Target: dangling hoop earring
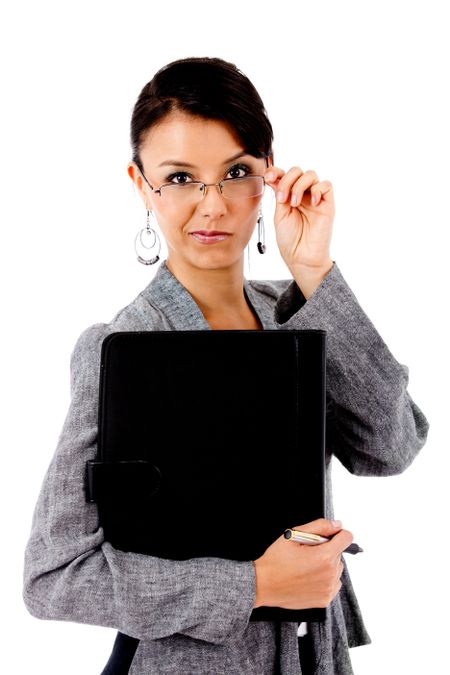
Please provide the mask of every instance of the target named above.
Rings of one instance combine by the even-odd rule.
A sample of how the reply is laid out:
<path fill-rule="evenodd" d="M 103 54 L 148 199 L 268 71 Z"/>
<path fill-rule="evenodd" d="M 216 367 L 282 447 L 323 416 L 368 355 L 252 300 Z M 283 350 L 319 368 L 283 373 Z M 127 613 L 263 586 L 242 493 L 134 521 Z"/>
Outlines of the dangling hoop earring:
<path fill-rule="evenodd" d="M 155 229 L 150 227 L 149 217 L 151 212 L 147 209 L 147 224 L 146 228 L 141 229 L 136 235 L 134 243 L 138 261 L 143 264 L 147 265 L 151 265 L 156 263 L 160 259 L 159 256 L 161 245 L 160 239 L 158 234 Z M 148 250 L 154 248 L 157 244 L 157 252 L 155 256 L 150 259 L 146 259 L 141 256 L 138 251 L 137 245 L 138 239 L 143 247 Z M 153 237 L 153 241 L 150 245 L 146 245 L 142 239 L 144 232 L 147 237 Z"/>
<path fill-rule="evenodd" d="M 258 225 L 258 240 L 257 247 L 260 254 L 264 254 L 266 252 L 265 239 L 264 221 L 261 207 L 260 209 L 259 216 L 257 221 Z"/>

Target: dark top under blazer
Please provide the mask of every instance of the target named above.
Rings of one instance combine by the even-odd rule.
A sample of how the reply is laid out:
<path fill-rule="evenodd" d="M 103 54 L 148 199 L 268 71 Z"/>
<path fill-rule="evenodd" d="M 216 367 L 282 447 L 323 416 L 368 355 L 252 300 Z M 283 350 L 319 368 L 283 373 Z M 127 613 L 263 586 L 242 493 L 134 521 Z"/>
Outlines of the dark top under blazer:
<path fill-rule="evenodd" d="M 83 330 L 76 342 L 70 360 L 71 403 L 35 507 L 24 563 L 24 601 L 31 615 L 42 619 L 65 620 L 108 627 L 141 639 L 129 674 L 133 675 L 193 674 L 204 675 L 301 675 L 296 623 L 284 622 L 279 626 L 279 652 L 274 622 L 248 622 L 255 600 L 255 572 L 253 562 L 208 558 L 173 561 L 114 549 L 104 538 L 95 504 L 84 501 L 84 473 L 86 460 L 96 458 L 97 414 L 101 341 L 111 332 L 137 330 L 211 330 L 195 300 L 163 262 L 146 288 L 108 323 L 96 323 Z M 244 291 L 265 329 L 323 329 L 327 331 L 327 371 L 326 516 L 332 518 L 331 459 L 334 454 L 353 475 L 387 476 L 404 472 L 425 443 L 430 424 L 407 392 L 409 367 L 398 363 L 361 307 L 335 263 L 307 302 L 294 280 L 244 280 Z M 344 559 L 343 586 L 328 607 L 325 623 L 307 623 L 318 657 L 315 675 L 349 675 L 353 673 L 347 648 L 370 643 Z"/>

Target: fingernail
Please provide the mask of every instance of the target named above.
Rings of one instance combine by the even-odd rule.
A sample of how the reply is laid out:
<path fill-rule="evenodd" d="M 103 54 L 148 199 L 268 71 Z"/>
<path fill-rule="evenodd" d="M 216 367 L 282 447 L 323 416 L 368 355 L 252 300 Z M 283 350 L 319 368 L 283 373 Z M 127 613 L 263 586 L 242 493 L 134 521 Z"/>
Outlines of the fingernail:
<path fill-rule="evenodd" d="M 293 194 L 291 200 L 291 204 L 292 206 L 296 206 L 298 203 L 298 199 L 297 195 Z"/>
<path fill-rule="evenodd" d="M 277 195 L 277 201 L 279 202 L 283 202 L 285 200 L 286 196 L 287 195 L 283 192 L 278 192 Z"/>
<path fill-rule="evenodd" d="M 275 177 L 275 174 L 273 172 L 269 172 L 266 177 L 268 181 L 273 181 Z"/>
<path fill-rule="evenodd" d="M 340 527 L 342 526 L 342 522 L 339 520 L 333 520 L 331 521 L 334 528 L 335 527 Z"/>
<path fill-rule="evenodd" d="M 317 203 L 317 195 L 313 194 L 311 200 L 312 205 L 316 205 Z"/>

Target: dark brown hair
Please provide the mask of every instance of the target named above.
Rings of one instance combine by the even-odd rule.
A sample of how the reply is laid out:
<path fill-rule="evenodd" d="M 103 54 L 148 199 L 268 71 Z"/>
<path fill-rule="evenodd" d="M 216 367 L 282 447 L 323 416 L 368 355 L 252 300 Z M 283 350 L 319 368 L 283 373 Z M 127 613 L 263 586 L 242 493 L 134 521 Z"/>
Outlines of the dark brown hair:
<path fill-rule="evenodd" d="M 170 113 L 177 111 L 208 119 L 221 120 L 229 124 L 241 142 L 246 152 L 256 157 L 266 157 L 272 157 L 273 130 L 261 98 L 251 81 L 232 63 L 213 57 L 192 57 L 174 61 L 161 68 L 143 88 L 133 109 L 131 124 L 130 138 L 133 154 L 132 159 L 143 173 L 143 168 L 140 156 L 140 148 L 149 129 Z"/>

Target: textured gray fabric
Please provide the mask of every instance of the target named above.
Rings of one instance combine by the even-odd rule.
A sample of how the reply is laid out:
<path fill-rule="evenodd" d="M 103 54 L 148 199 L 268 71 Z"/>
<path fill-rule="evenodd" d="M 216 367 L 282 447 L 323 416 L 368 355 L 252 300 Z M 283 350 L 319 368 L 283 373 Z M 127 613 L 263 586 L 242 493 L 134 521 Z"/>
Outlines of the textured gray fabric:
<path fill-rule="evenodd" d="M 255 575 L 253 562 L 206 558 L 176 561 L 116 550 L 104 538 L 95 504 L 85 502 L 84 490 L 85 462 L 96 455 L 99 366 L 102 340 L 111 332 L 129 330 L 211 330 L 194 299 L 169 270 L 164 260 L 146 288 L 108 323 L 92 324 L 81 333 L 72 351 L 70 363 L 71 402 L 34 511 L 30 536 L 25 552 L 23 598 L 29 612 L 37 618 L 63 620 L 109 627 L 141 639 L 130 671 L 131 675 L 193 674 L 210 675 L 301 675 L 297 636 L 298 623 L 248 622 L 255 600 Z M 387 476 L 404 472 L 425 443 L 430 424 L 407 392 L 408 368 L 397 362 L 359 304 L 335 262 L 331 270 L 307 302 L 294 280 L 243 280 L 246 296 L 266 329 L 323 329 L 327 331 L 327 371 L 326 516 L 332 518 L 331 459 L 334 454 L 353 475 Z M 342 589 L 327 608 L 327 621 L 307 623 L 317 656 L 315 675 L 352 675 L 348 648 L 370 643 L 345 562 Z M 277 651 L 276 628 L 280 643 Z"/>

